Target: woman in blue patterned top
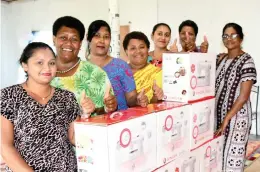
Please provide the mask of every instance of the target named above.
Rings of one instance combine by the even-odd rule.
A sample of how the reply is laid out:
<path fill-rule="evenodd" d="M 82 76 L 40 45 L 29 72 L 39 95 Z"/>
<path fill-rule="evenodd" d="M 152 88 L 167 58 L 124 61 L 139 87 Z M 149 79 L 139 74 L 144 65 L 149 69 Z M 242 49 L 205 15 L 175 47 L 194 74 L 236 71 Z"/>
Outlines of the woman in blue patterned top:
<path fill-rule="evenodd" d="M 100 20 L 96 20 L 91 23 L 88 29 L 87 37 L 88 47 L 89 54 L 87 58 L 93 64 L 97 65 L 105 70 L 109 78 L 113 88 L 118 104 L 118 110 L 123 110 L 129 107 L 138 105 L 145 106 L 149 103 L 146 96 L 142 95 L 137 96 L 136 87 L 132 72 L 130 68 L 126 62 L 119 58 L 114 58 L 108 55 L 109 47 L 110 49 L 111 35 L 111 31 L 110 27 L 106 21 Z"/>

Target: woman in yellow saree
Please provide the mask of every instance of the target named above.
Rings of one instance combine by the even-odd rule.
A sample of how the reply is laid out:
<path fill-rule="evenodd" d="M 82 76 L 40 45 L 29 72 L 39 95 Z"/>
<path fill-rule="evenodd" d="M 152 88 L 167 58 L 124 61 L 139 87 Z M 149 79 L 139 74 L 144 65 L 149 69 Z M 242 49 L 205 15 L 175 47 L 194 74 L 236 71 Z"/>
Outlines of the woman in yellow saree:
<path fill-rule="evenodd" d="M 155 67 L 154 65 L 147 63 L 148 53 L 150 45 L 150 43 L 146 35 L 141 32 L 137 32 L 135 31 L 126 35 L 126 36 L 123 42 L 123 46 L 126 53 L 129 59 L 129 65 L 131 68 L 134 75 L 134 77 L 136 85 L 137 93 L 141 92 L 146 95 L 149 103 L 155 103 L 163 99 L 162 82 L 162 71 L 159 67 Z"/>

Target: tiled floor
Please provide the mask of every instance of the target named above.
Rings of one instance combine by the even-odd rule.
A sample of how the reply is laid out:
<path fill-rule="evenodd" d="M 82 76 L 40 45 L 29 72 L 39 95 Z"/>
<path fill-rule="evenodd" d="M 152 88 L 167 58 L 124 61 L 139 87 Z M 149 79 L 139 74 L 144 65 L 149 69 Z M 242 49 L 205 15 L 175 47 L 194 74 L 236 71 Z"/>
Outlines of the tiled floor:
<path fill-rule="evenodd" d="M 248 157 L 246 161 L 245 162 L 245 166 L 248 166 L 245 168 L 245 172 L 255 172 L 259 171 L 255 169 L 260 169 L 260 157 L 259 159 L 260 148 L 258 148 L 255 152 L 254 150 L 254 154 L 252 156 Z M 249 137 L 249 140 L 252 141 L 260 141 L 260 135 L 256 136 L 257 135 L 252 135 L 252 133 Z"/>
<path fill-rule="evenodd" d="M 253 154 L 249 159 L 251 160 L 247 160 L 245 163 L 246 167 L 247 166 L 244 171 L 247 172 L 259 172 L 260 170 L 260 148 L 259 148 L 254 152 L 254 156 Z"/>

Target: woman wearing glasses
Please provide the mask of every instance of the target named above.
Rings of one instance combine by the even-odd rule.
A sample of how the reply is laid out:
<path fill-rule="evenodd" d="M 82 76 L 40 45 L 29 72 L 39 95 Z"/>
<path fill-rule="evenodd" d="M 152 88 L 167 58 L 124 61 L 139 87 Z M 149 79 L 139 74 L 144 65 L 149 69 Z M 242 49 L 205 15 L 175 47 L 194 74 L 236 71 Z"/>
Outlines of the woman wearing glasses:
<path fill-rule="evenodd" d="M 217 58 L 216 85 L 216 124 L 217 128 L 216 135 L 221 134 L 225 135 L 224 150 L 223 172 L 230 171 L 242 172 L 244 167 L 244 161 L 247 143 L 251 125 L 251 121 L 252 111 L 249 97 L 251 91 L 252 85 L 256 83 L 256 79 L 257 77 L 255 65 L 252 57 L 241 49 L 241 45 L 244 37 L 242 27 L 235 23 L 227 23 L 223 29 L 223 34 L 222 36 L 223 42 L 228 51 L 228 53 Z"/>

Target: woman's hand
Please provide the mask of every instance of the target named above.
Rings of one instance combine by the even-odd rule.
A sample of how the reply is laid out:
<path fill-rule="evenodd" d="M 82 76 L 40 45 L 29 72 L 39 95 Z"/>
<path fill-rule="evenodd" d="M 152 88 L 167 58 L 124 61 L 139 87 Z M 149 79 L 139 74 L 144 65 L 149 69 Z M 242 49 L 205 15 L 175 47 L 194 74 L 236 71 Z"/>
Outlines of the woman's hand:
<path fill-rule="evenodd" d="M 190 37 L 187 31 L 186 33 L 186 40 L 184 46 L 185 44 L 184 48 L 186 52 L 194 52 L 196 48 L 196 45 L 195 40 L 190 40 Z"/>
<path fill-rule="evenodd" d="M 191 41 L 185 43 L 185 48 L 186 52 L 194 52 L 196 48 L 196 46 L 195 42 Z"/>
<path fill-rule="evenodd" d="M 229 123 L 229 119 L 228 119 L 225 117 L 220 127 L 214 134 L 215 136 L 222 135 L 225 133 L 226 127 L 227 127 Z"/>
<path fill-rule="evenodd" d="M 84 118 L 89 118 L 89 117 L 91 114 L 92 113 L 95 111 L 95 105 L 92 100 L 88 97 L 86 96 L 85 91 L 83 91 L 81 97 L 80 103 L 83 113 L 81 117 Z"/>
<path fill-rule="evenodd" d="M 115 96 L 113 95 L 109 95 L 105 97 L 104 100 L 105 107 L 103 108 L 105 108 L 105 112 L 109 113 L 107 112 L 112 112 L 116 110 L 117 108 L 117 104 L 118 106 L 117 101 L 117 100 Z"/>
<path fill-rule="evenodd" d="M 152 86 L 154 96 L 158 99 L 156 100 L 162 100 L 164 96 L 163 90 L 157 85 L 155 80 L 154 79 L 153 88 Z"/>
<path fill-rule="evenodd" d="M 203 53 L 207 53 L 208 52 L 208 48 L 209 44 L 206 36 L 204 36 L 204 40 L 201 45 L 200 48 L 200 52 Z"/>
<path fill-rule="evenodd" d="M 142 107 L 146 107 L 149 103 L 148 97 L 145 95 L 144 89 L 142 89 L 142 90 L 139 94 L 138 92 L 137 101 L 137 105 L 141 106 Z"/>
<path fill-rule="evenodd" d="M 170 51 L 176 53 L 178 52 L 177 41 L 177 39 L 175 39 L 173 44 L 172 45 L 171 47 L 170 45 Z"/>

